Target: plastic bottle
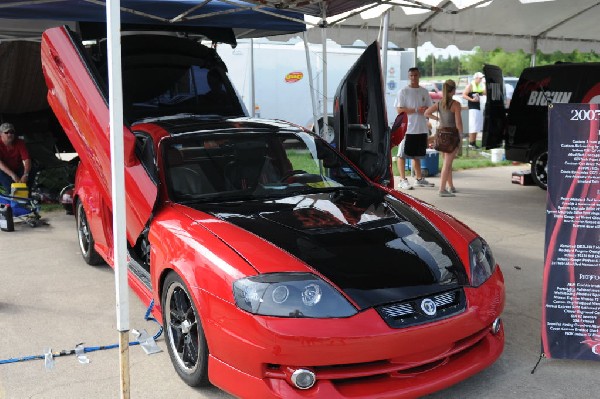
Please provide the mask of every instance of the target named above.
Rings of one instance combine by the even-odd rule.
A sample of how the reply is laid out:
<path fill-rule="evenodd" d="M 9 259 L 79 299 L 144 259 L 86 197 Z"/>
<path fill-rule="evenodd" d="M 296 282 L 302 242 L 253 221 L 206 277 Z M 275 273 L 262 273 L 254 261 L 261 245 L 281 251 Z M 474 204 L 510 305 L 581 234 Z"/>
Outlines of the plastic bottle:
<path fill-rule="evenodd" d="M 14 223 L 12 209 L 9 204 L 0 204 L 0 230 L 10 232 L 14 231 Z"/>

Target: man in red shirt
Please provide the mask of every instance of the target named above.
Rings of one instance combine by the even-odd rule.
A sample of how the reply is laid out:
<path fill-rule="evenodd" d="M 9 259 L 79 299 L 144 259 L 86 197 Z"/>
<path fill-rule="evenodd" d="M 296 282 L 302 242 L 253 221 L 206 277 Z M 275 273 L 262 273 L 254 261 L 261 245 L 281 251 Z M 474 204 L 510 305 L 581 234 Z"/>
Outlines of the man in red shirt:
<path fill-rule="evenodd" d="M 2 186 L 6 194 L 10 194 L 11 190 L 11 184 L 14 182 L 27 183 L 31 167 L 31 161 L 27 150 L 24 141 L 16 137 L 15 128 L 11 123 L 4 123 L 0 125 L 0 186 Z"/>

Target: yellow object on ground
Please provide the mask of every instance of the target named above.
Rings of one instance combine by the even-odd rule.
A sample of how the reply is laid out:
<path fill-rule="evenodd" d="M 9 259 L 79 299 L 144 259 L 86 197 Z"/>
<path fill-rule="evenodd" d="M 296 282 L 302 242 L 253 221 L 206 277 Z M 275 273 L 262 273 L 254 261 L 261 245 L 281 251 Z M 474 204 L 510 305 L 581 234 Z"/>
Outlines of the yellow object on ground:
<path fill-rule="evenodd" d="M 12 183 L 11 186 L 11 196 L 15 197 L 28 198 L 29 196 L 29 191 L 27 186 L 26 183 Z"/>

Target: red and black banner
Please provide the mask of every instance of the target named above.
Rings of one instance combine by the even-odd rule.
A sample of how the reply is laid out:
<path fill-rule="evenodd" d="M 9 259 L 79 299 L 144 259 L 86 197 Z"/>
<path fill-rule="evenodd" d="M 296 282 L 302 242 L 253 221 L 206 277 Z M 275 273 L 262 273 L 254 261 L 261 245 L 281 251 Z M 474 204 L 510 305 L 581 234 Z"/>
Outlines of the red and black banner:
<path fill-rule="evenodd" d="M 600 360 L 600 144 L 599 140 L 600 108 L 597 104 L 563 104 L 556 103 L 549 106 L 548 119 L 549 127 L 548 160 L 548 188 L 543 295 L 542 342 L 544 354 L 550 358 Z"/>

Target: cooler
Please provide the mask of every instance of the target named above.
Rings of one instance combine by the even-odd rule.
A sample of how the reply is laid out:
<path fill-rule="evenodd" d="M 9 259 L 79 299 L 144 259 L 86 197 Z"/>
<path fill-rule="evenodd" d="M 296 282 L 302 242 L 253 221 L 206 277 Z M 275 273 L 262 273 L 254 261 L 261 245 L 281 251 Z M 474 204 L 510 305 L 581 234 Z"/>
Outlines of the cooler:
<path fill-rule="evenodd" d="M 420 161 L 423 177 L 436 176 L 439 172 L 439 152 L 433 149 L 426 149 L 426 157 L 421 159 Z M 406 169 L 411 171 L 412 165 L 412 158 L 406 158 Z"/>

